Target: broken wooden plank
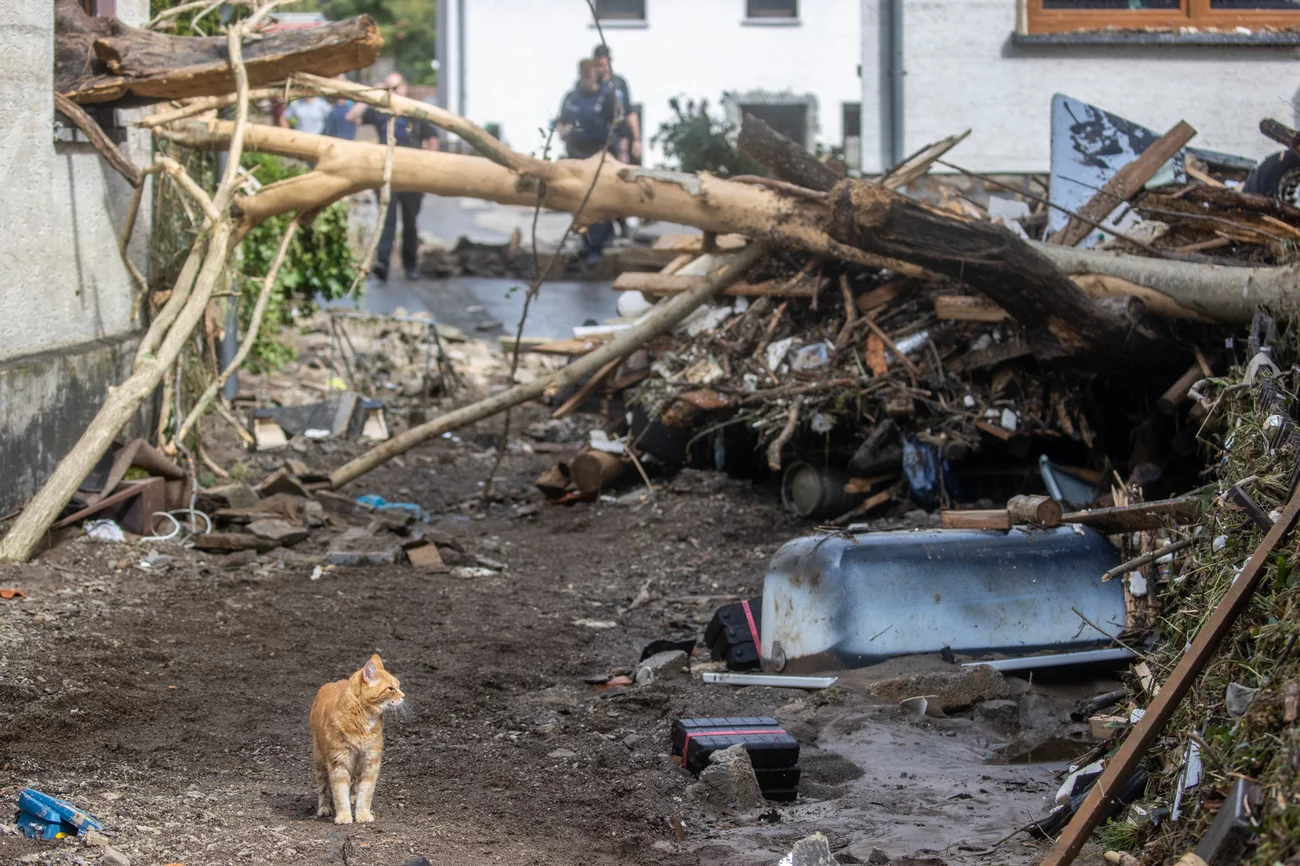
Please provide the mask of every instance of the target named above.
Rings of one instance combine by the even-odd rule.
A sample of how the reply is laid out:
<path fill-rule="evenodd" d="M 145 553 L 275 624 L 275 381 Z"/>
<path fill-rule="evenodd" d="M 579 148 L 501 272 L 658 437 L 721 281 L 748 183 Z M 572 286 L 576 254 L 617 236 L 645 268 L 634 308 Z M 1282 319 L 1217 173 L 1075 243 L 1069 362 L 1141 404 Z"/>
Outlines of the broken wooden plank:
<path fill-rule="evenodd" d="M 1181 404 L 1188 400 L 1188 391 L 1196 382 L 1205 377 L 1198 360 L 1184 374 L 1177 379 L 1157 401 L 1157 407 L 1164 415 L 1173 415 Z"/>
<path fill-rule="evenodd" d="M 890 189 L 897 190 L 927 174 L 934 163 L 971 134 L 971 129 L 962 132 L 926 146 L 910 156 L 880 179 L 879 183 Z"/>
<path fill-rule="evenodd" d="M 1064 523 L 1085 525 L 1109 535 L 1127 532 L 1164 528 L 1168 523 L 1185 524 L 1195 522 L 1199 516 L 1199 502 L 1189 496 L 1171 499 L 1125 506 L 1081 511 L 1065 514 L 1062 519 Z"/>
<path fill-rule="evenodd" d="M 1070 866 L 1093 830 L 1110 814 L 1116 796 L 1163 730 L 1240 615 L 1249 605 L 1275 548 L 1279 545 L 1300 516 L 1300 492 L 1296 492 L 1288 503 L 1282 514 L 1261 542 L 1248 562 L 1235 579 L 1209 618 L 1180 657 L 1174 670 L 1116 753 L 1106 764 L 1101 776 L 1044 860 L 1041 866 Z"/>
<path fill-rule="evenodd" d="M 578 388 L 575 392 L 567 401 L 554 411 L 552 418 L 558 420 L 566 417 L 571 414 L 594 392 L 596 388 L 620 366 L 624 359 L 620 357 L 612 360 L 603 366 Z"/>
<path fill-rule="evenodd" d="M 1151 145 L 1134 161 L 1124 166 L 1079 210 L 1078 215 L 1093 222 L 1102 222 L 1117 208 L 1135 194 L 1180 150 L 1196 135 L 1196 130 L 1184 121 L 1180 121 L 1172 129 Z M 1093 229 L 1088 223 L 1072 216 L 1065 228 L 1053 235 L 1051 242 L 1074 247 Z"/>
<path fill-rule="evenodd" d="M 627 272 L 622 274 L 613 282 L 612 287 L 615 291 L 639 291 L 648 295 L 676 295 L 697 289 L 707 277 L 674 274 L 668 275 L 657 273 Z M 758 297 L 767 296 L 794 298 L 812 298 L 813 286 L 792 287 L 782 282 L 765 281 L 761 283 L 735 283 L 720 294 L 731 296 Z"/>
<path fill-rule="evenodd" d="M 941 511 L 941 527 L 947 529 L 1000 530 L 1009 530 L 1012 525 L 1012 517 L 1006 509 L 993 509 L 991 510 L 949 510 Z"/>
<path fill-rule="evenodd" d="M 659 252 L 666 252 L 676 254 L 688 254 L 695 256 L 703 254 L 704 235 L 684 234 L 666 234 L 658 237 L 652 246 L 652 250 Z M 739 250 L 748 244 L 748 239 L 742 235 L 734 234 L 716 235 L 715 242 L 718 251 L 722 252 Z"/>
<path fill-rule="evenodd" d="M 1009 314 L 999 306 L 980 297 L 968 295 L 944 295 L 934 297 L 934 309 L 936 317 L 941 320 L 989 322 L 998 322 L 1009 318 Z"/>
<path fill-rule="evenodd" d="M 76 0 L 57 0 L 55 7 L 55 50 L 54 89 L 80 104 L 128 100 L 133 104 L 231 93 L 235 90 L 234 77 L 227 56 L 227 37 L 179 37 L 129 26 L 114 17 L 88 17 Z M 283 81 L 293 74 L 305 72 L 328 77 L 371 66 L 384 44 L 378 26 L 369 14 L 310 28 L 278 31 L 246 42 L 243 51 L 250 88 Z"/>
<path fill-rule="evenodd" d="M 855 302 L 859 313 L 865 314 L 884 306 L 899 296 L 908 284 L 908 278 L 898 278 L 885 283 L 858 297 Z"/>

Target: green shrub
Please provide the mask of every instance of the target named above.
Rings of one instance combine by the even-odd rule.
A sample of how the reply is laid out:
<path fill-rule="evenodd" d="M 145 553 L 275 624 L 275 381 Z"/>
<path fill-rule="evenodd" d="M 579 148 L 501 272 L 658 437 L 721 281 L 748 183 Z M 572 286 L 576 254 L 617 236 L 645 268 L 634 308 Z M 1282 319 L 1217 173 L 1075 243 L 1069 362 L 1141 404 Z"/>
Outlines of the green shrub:
<path fill-rule="evenodd" d="M 766 173 L 760 165 L 738 151 L 731 143 L 729 136 L 734 130 L 734 125 L 710 115 L 707 102 L 687 99 L 683 105 L 681 96 L 668 100 L 675 116 L 661 125 L 651 142 L 663 147 L 665 153 L 675 169 L 690 173 L 706 171 L 722 177 Z"/>

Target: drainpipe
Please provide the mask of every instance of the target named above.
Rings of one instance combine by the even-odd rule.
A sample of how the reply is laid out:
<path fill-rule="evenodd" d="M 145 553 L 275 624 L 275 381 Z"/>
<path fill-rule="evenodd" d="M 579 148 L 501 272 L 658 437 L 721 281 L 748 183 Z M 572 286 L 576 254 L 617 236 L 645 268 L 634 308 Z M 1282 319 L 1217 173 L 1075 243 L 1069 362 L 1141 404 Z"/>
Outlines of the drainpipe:
<path fill-rule="evenodd" d="M 906 157 L 904 139 L 904 25 L 903 20 L 905 0 L 887 0 L 889 7 L 889 26 L 888 30 L 889 50 L 888 56 L 889 118 L 890 167 L 896 166 Z"/>
<path fill-rule="evenodd" d="M 465 73 L 466 65 L 465 42 L 465 0 L 457 0 L 457 70 L 458 114 L 462 117 L 466 117 L 466 82 Z"/>
<path fill-rule="evenodd" d="M 436 27 L 436 43 L 435 48 L 436 58 L 439 64 L 437 72 L 437 104 L 444 109 L 450 110 L 447 77 L 450 71 L 448 46 L 449 46 L 448 29 L 448 4 L 440 1 L 435 5 Z"/>

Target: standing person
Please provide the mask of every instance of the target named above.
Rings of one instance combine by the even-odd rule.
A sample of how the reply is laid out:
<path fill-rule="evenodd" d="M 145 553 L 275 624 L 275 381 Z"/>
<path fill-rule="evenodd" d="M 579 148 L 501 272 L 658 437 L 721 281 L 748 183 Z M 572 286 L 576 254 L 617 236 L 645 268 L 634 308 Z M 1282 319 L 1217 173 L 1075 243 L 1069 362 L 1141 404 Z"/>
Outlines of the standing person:
<path fill-rule="evenodd" d="M 418 279 L 418 246 L 417 217 L 421 206 L 423 193 L 416 191 L 392 193 L 372 272 L 380 280 L 386 281 L 397 227 L 397 212 L 400 207 L 402 218 L 402 241 L 401 254 L 405 275 L 408 280 Z M 394 122 L 394 137 L 396 146 L 438 150 L 438 139 L 432 126 L 423 120 L 398 117 Z M 364 103 L 356 103 L 346 112 L 345 120 L 354 124 L 371 124 L 376 128 L 380 144 L 387 144 L 387 126 L 390 115 Z M 406 96 L 408 91 L 406 81 L 400 73 L 391 73 L 382 86 L 398 96 Z"/>
<path fill-rule="evenodd" d="M 278 121 L 280 126 L 311 134 L 322 134 L 325 130 L 326 121 L 331 109 L 330 101 L 318 96 L 295 99 L 285 109 Z"/>
<path fill-rule="evenodd" d="M 354 104 L 352 100 L 340 96 L 334 99 L 333 104 L 325 122 L 324 134 L 328 136 L 348 140 L 355 140 L 356 132 L 356 124 L 347 119 L 347 114 Z M 347 81 L 346 75 L 338 75 L 337 80 Z"/>
<path fill-rule="evenodd" d="M 610 130 L 620 114 L 619 97 L 615 90 L 600 83 L 595 61 L 585 58 L 579 65 L 579 81 L 577 87 L 565 96 L 556 125 L 556 134 L 565 142 L 568 157 L 574 159 L 586 159 L 599 153 L 608 146 L 612 149 L 615 140 Z M 587 262 L 592 265 L 601 262 L 603 248 L 613 237 L 613 227 L 611 221 L 605 220 L 589 226 L 582 239 Z"/>
<path fill-rule="evenodd" d="M 641 165 L 642 159 L 641 119 L 630 98 L 630 90 L 625 78 L 612 73 L 612 59 L 608 47 L 603 44 L 594 48 L 593 55 L 599 79 L 603 85 L 611 88 L 617 93 L 623 108 L 624 118 L 617 131 L 618 145 L 615 151 L 620 160 L 635 165 Z M 620 236 L 627 237 L 631 234 L 627 218 L 618 218 Z"/>

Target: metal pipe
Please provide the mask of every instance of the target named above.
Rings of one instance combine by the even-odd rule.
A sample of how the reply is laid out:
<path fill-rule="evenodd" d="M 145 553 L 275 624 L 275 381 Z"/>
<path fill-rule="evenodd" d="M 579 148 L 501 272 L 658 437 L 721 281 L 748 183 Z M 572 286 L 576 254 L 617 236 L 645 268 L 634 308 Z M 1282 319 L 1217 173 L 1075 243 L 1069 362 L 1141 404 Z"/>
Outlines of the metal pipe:
<path fill-rule="evenodd" d="M 435 51 L 438 67 L 436 76 L 437 90 L 436 100 L 439 107 L 450 110 L 448 102 L 449 97 L 446 78 L 449 71 L 448 56 L 448 4 L 438 1 L 435 5 L 436 31 L 435 40 Z"/>
<path fill-rule="evenodd" d="M 457 78 L 458 114 L 462 117 L 467 117 L 466 110 L 466 55 L 465 44 L 466 40 L 465 31 L 465 0 L 457 0 L 457 20 L 456 24 L 457 32 Z"/>

